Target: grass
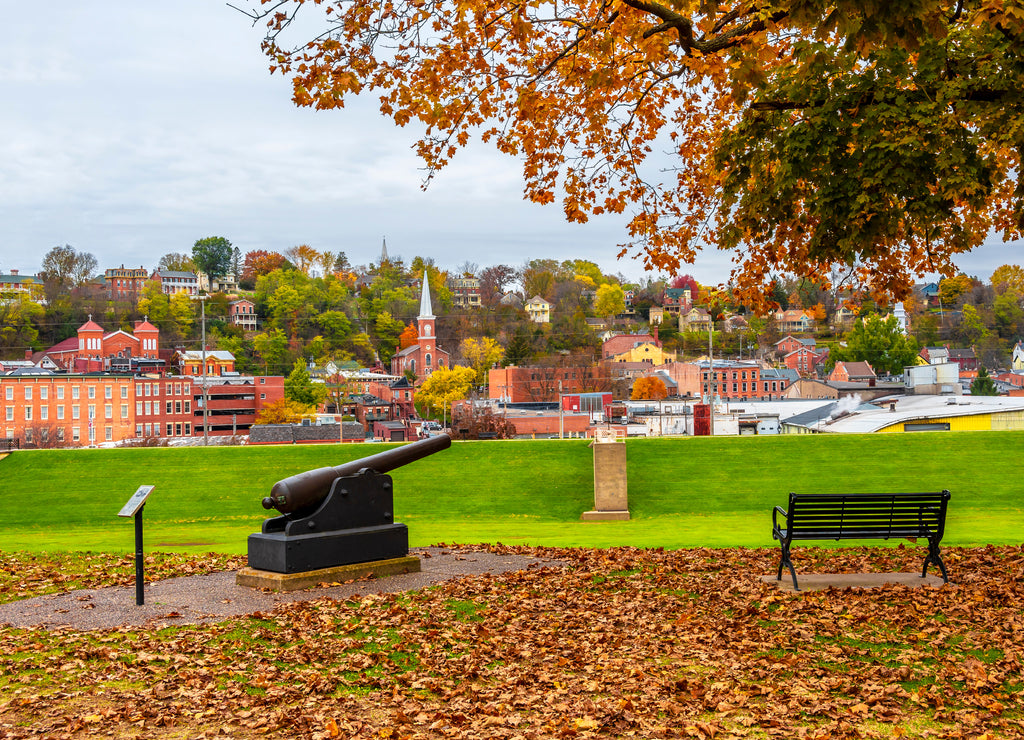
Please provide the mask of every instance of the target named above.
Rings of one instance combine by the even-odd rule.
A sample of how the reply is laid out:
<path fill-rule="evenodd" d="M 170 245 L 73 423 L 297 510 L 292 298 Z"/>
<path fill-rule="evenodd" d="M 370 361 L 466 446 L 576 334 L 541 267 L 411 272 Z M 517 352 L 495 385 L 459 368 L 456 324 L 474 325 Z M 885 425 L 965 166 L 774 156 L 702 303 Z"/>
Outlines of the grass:
<path fill-rule="evenodd" d="M 580 522 L 580 513 L 593 507 L 592 452 L 585 440 L 456 442 L 452 448 L 394 472 L 396 518 L 409 526 L 411 544 L 500 542 L 510 544 L 606 547 L 621 545 L 674 548 L 770 545 L 771 506 L 785 504 L 788 491 L 904 491 L 950 489 L 953 494 L 944 545 L 1020 544 L 1024 518 L 1019 482 L 1024 476 L 1024 431 L 896 435 L 633 439 L 627 443 L 630 522 Z M 132 521 L 115 515 L 139 485 L 155 485 L 144 514 L 146 550 L 245 552 L 247 534 L 257 531 L 267 514 L 259 504 L 275 481 L 295 473 L 380 452 L 385 446 L 304 446 L 177 448 L 106 450 L 20 451 L 0 461 L 0 550 L 129 552 L 134 546 Z"/>

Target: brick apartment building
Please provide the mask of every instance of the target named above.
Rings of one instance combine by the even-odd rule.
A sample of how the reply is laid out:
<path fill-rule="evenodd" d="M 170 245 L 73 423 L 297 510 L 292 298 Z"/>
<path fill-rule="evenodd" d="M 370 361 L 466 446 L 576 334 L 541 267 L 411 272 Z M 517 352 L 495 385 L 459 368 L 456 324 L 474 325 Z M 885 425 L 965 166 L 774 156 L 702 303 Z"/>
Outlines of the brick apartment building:
<path fill-rule="evenodd" d="M 144 268 L 126 268 L 123 264 L 118 268 L 105 269 L 103 281 L 106 296 L 109 300 L 136 301 L 144 288 L 149 278 L 149 272 Z"/>
<path fill-rule="evenodd" d="M 40 371 L 17 371 L 0 376 L 0 403 L 4 412 L 0 415 L 0 438 L 20 440 L 24 446 L 77 446 L 119 441 L 134 435 L 135 421 L 133 378 L 106 374 L 56 374 Z"/>
<path fill-rule="evenodd" d="M 524 367 L 512 366 L 490 369 L 488 378 L 490 399 L 505 399 L 511 403 L 547 401 L 558 401 L 559 394 L 589 392 L 601 390 L 610 382 L 602 366 L 586 366 L 579 365 L 560 367 Z"/>

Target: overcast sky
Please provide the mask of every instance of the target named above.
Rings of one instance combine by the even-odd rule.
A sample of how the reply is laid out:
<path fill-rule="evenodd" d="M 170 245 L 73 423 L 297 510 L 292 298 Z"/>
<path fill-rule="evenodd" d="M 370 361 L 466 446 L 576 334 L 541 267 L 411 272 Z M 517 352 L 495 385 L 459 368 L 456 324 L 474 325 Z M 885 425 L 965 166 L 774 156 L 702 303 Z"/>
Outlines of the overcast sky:
<path fill-rule="evenodd" d="M 464 263 L 521 265 L 530 258 L 591 259 L 606 272 L 638 279 L 644 275 L 640 262 L 615 259 L 625 219 L 598 218 L 585 225 L 565 224 L 559 205 L 543 207 L 523 202 L 521 174 L 515 162 L 481 146 L 466 151 L 423 192 L 419 164 L 410 148 L 417 131 L 398 128 L 377 114 L 372 96 L 331 113 L 294 108 L 287 79 L 270 76 L 259 48 L 263 30 L 219 0 L 180 0 L 172 4 L 121 0 L 84 3 L 73 0 L 14 4 L 5 12 L 0 82 L 0 272 L 35 273 L 49 248 L 65 243 L 96 256 L 100 269 L 121 266 L 153 268 L 166 252 L 189 253 L 196 238 L 225 235 L 244 254 L 253 248 L 279 252 L 303 242 L 319 250 L 345 251 L 353 265 L 377 261 L 384 238 L 391 256 L 433 258 L 442 269 Z M 959 263 L 969 273 L 987 279 L 996 265 L 1020 261 L 1019 249 L 994 240 Z M 728 278 L 728 259 L 710 252 L 689 271 L 701 282 L 717 283 Z"/>

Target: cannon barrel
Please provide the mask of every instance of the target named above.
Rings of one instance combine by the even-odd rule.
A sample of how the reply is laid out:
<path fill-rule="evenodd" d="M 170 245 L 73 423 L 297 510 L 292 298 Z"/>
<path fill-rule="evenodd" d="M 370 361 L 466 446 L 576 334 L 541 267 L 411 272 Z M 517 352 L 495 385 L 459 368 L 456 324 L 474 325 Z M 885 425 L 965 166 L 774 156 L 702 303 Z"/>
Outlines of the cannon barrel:
<path fill-rule="evenodd" d="M 336 478 L 353 475 L 364 469 L 370 469 L 380 473 L 385 473 L 450 447 L 452 439 L 446 434 L 442 434 L 333 467 L 324 467 L 297 474 L 277 482 L 272 488 L 270 496 L 263 499 L 262 504 L 265 509 L 275 508 L 284 515 L 318 502 L 329 493 L 332 483 Z"/>

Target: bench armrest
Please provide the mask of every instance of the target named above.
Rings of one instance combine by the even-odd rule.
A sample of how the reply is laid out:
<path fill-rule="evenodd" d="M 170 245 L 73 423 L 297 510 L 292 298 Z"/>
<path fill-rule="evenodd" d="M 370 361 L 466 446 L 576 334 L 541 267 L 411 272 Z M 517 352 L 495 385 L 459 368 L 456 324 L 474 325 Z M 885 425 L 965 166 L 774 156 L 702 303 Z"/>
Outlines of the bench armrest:
<path fill-rule="evenodd" d="M 772 512 L 772 517 L 773 533 L 779 533 L 781 530 L 777 521 L 777 515 L 781 515 L 784 520 L 788 520 L 788 512 L 779 506 L 775 506 Z"/>

